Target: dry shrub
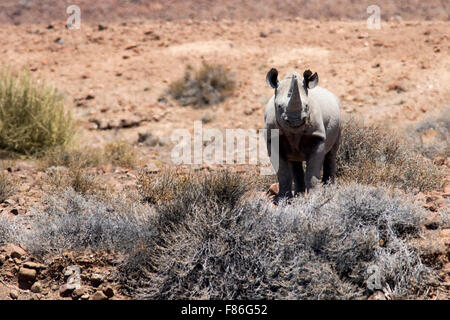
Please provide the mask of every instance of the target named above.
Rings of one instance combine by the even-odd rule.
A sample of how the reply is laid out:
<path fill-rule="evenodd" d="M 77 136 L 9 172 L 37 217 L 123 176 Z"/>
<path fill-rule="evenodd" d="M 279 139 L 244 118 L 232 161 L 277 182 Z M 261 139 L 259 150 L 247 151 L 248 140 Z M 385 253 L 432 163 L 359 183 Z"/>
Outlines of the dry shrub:
<path fill-rule="evenodd" d="M 114 165 L 123 167 L 132 168 L 138 164 L 138 153 L 134 150 L 132 145 L 124 141 L 118 141 L 107 144 L 104 149 L 104 157 Z"/>
<path fill-rule="evenodd" d="M 400 188 L 406 191 L 429 191 L 439 188 L 443 182 L 443 173 L 429 160 L 419 155 L 409 146 L 402 142 L 398 136 L 388 129 L 373 125 L 367 126 L 354 119 L 349 119 L 344 123 L 339 151 L 337 158 L 337 175 L 341 181 L 355 181 L 362 184 L 387 185 Z"/>
<path fill-rule="evenodd" d="M 67 250 L 108 250 L 125 253 L 129 257 L 119 266 L 118 275 L 123 286 L 135 298 L 160 299 L 365 299 L 373 292 L 368 285 L 371 269 L 378 268 L 380 287 L 392 298 L 412 298 L 423 297 L 433 273 L 422 264 L 418 253 L 410 240 L 420 235 L 424 211 L 409 199 L 380 187 L 368 187 L 353 183 L 323 187 L 306 196 L 293 199 L 290 204 L 282 203 L 276 207 L 264 197 L 249 197 L 247 192 L 249 181 L 246 176 L 224 171 L 217 174 L 197 173 L 190 175 L 169 177 L 169 171 L 152 176 L 153 184 L 157 189 L 162 181 L 169 181 L 170 198 L 156 197 L 153 205 L 137 202 L 122 195 L 98 197 L 77 193 L 70 189 L 45 197 L 43 209 L 35 210 L 26 220 L 21 216 L 0 220 L 0 241 L 10 241 L 20 244 L 35 255 L 60 254 Z"/>
<path fill-rule="evenodd" d="M 138 247 L 141 242 L 146 242 L 148 237 L 153 236 L 153 210 L 147 206 L 133 202 L 122 195 L 112 195 L 108 194 L 102 197 L 98 197 L 91 195 L 83 195 L 69 188 L 54 194 L 46 195 L 43 199 L 46 209 L 32 209 L 33 215 L 29 230 L 22 228 L 20 234 L 8 232 L 10 239 L 15 237 L 16 242 L 20 243 L 32 253 L 38 256 L 53 255 L 59 255 L 68 250 L 80 251 L 89 250 L 106 250 L 126 253 Z M 19 219 L 9 223 L 8 230 L 15 230 L 14 225 L 19 226 L 24 222 Z"/>
<path fill-rule="evenodd" d="M 438 157 L 450 157 L 450 107 L 446 107 L 437 114 L 429 117 L 413 126 L 409 127 L 406 134 L 410 143 L 414 146 L 417 151 L 423 155 L 431 159 Z"/>
<path fill-rule="evenodd" d="M 63 167 L 52 167 L 47 170 L 47 176 L 45 180 L 46 186 L 49 186 L 49 192 L 54 192 L 58 193 L 65 189 L 70 188 L 79 193 L 84 195 L 89 194 L 101 194 L 106 191 L 106 187 L 99 183 L 98 179 L 94 174 L 87 172 L 87 170 L 80 167 L 71 167 L 67 168 Z"/>
<path fill-rule="evenodd" d="M 218 104 L 222 102 L 231 95 L 234 89 L 235 85 L 234 81 L 226 69 L 222 66 L 210 65 L 206 63 L 203 63 L 202 67 L 198 70 L 194 72 L 190 66 L 187 67 L 185 73 L 184 78 L 174 82 L 169 86 L 168 93 L 183 106 L 191 105 L 195 107 L 201 107 Z"/>
<path fill-rule="evenodd" d="M 43 156 L 41 160 L 41 165 L 42 169 L 53 167 L 61 166 L 69 168 L 82 168 L 97 167 L 103 163 L 103 155 L 101 150 L 97 148 L 87 147 L 83 147 L 82 149 L 78 149 L 71 147 L 61 146 L 47 151 Z"/>
<path fill-rule="evenodd" d="M 6 71 L 1 74 L 0 79 L 0 149 L 2 149 L 23 154 L 35 154 L 56 146 L 67 144 L 74 132 L 74 126 L 71 114 L 64 108 L 63 97 L 56 89 L 37 82 L 32 81 L 27 74 L 17 77 Z"/>
<path fill-rule="evenodd" d="M 418 236 L 424 210 L 408 202 L 401 196 L 380 187 L 367 187 L 353 183 L 345 186 L 335 186 L 323 188 L 307 196 L 294 199 L 289 206 L 285 202 L 275 208 L 266 198 L 252 198 L 245 200 L 247 179 L 235 175 L 232 179 L 227 172 L 213 177 L 202 174 L 191 176 L 185 181 L 166 172 L 153 177 L 155 189 L 167 182 L 172 195 L 168 198 L 155 196 L 154 207 L 157 213 L 154 234 L 144 248 L 137 249 L 121 268 L 121 281 L 134 297 L 149 299 L 351 299 L 366 298 L 371 292 L 367 286 L 369 267 L 377 267 L 380 272 L 380 283 L 393 298 L 417 297 L 425 291 L 430 270 L 422 265 L 419 255 L 409 243 L 409 238 Z"/>
<path fill-rule="evenodd" d="M 13 182 L 10 179 L 6 173 L 0 172 L 0 203 L 4 202 L 6 200 L 11 196 L 13 195 L 15 190 L 15 186 Z"/>

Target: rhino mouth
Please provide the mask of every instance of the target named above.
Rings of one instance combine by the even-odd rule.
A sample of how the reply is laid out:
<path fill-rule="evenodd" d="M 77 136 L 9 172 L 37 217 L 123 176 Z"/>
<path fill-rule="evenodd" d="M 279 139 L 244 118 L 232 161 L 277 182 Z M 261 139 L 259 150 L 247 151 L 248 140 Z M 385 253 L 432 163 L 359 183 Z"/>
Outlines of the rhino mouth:
<path fill-rule="evenodd" d="M 288 125 L 295 128 L 302 126 L 305 122 L 305 119 L 302 119 L 300 114 L 283 114 L 282 117 L 283 121 Z"/>

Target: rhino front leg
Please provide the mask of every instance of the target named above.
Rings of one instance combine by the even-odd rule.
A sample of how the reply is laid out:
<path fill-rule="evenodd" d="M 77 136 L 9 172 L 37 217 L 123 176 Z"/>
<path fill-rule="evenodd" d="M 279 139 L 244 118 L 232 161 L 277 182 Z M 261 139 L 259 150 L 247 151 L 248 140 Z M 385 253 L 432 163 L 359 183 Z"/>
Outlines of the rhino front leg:
<path fill-rule="evenodd" d="M 307 191 L 314 188 L 320 181 L 320 172 L 324 161 L 325 153 L 325 142 L 320 142 L 313 150 L 307 159 L 306 164 L 306 173 L 305 182 Z"/>
<path fill-rule="evenodd" d="M 303 163 L 301 162 L 292 162 L 290 163 L 294 184 L 294 195 L 296 196 L 300 193 L 304 193 L 305 191 L 305 180 L 303 167 Z"/>
<path fill-rule="evenodd" d="M 288 161 L 284 159 L 280 158 L 279 161 L 279 168 L 278 166 L 277 176 L 279 184 L 279 190 L 278 195 L 274 198 L 274 202 L 277 203 L 280 199 L 285 198 L 292 198 L 292 170 L 290 165 Z"/>

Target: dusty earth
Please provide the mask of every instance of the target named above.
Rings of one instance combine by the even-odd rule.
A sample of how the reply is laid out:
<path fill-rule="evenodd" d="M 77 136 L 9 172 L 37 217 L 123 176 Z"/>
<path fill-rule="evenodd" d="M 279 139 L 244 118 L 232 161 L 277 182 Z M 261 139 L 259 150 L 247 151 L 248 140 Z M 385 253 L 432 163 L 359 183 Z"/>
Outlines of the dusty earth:
<path fill-rule="evenodd" d="M 265 84 L 265 76 L 270 67 L 276 67 L 282 75 L 295 69 L 301 71 L 308 68 L 318 73 L 321 85 L 329 88 L 341 98 L 344 116 L 358 115 L 368 122 L 384 123 L 401 131 L 406 127 L 450 107 L 450 29 L 448 2 L 433 1 L 427 9 L 415 14 L 405 10 L 406 21 L 399 17 L 382 21 L 381 30 L 367 30 L 365 20 L 345 20 L 348 16 L 328 14 L 325 19 L 317 20 L 257 12 L 254 19 L 243 19 L 239 14 L 231 17 L 225 6 L 222 15 L 208 11 L 210 16 L 193 15 L 192 8 L 175 1 L 167 8 L 159 2 L 151 2 L 150 6 L 163 6 L 158 17 L 142 10 L 132 18 L 130 12 L 140 6 L 139 0 L 130 7 L 121 7 L 98 22 L 98 12 L 91 8 L 79 30 L 66 29 L 64 9 L 48 15 L 44 5 L 33 6 L 33 1 L 21 1 L 32 5 L 15 14 L 13 1 L 5 1 L 0 19 L 0 64 L 15 71 L 28 70 L 34 78 L 52 84 L 65 94 L 67 106 L 72 109 L 80 127 L 77 137 L 79 145 L 103 146 L 109 142 L 124 139 L 135 146 L 144 165 L 154 168 L 170 163 L 170 136 L 174 129 L 183 128 L 192 132 L 194 121 L 201 120 L 207 111 L 213 118 L 204 128 L 233 128 L 262 129 L 264 108 L 273 91 Z M 70 263 L 83 266 L 83 280 L 87 285 L 85 294 L 102 298 L 113 289 L 112 299 L 122 298 L 113 282 L 114 266 L 119 258 L 111 254 L 70 254 L 54 261 L 38 261 L 42 266 L 24 266 L 35 259 L 19 248 L 1 247 L 0 253 L 0 299 L 72 299 L 60 296 L 60 288 L 65 282 L 63 271 Z M 222 104 L 204 109 L 179 106 L 166 95 L 168 84 L 182 77 L 187 65 L 200 66 L 203 61 L 223 65 L 232 72 L 236 81 L 236 92 Z M 5 171 L 20 183 L 18 192 L 0 206 L 0 216 L 30 215 L 30 208 L 39 204 L 43 193 L 42 186 L 43 173 L 34 161 L 25 159 L 11 163 Z M 433 259 L 440 260 L 442 283 L 433 292 L 433 298 L 449 299 L 450 268 L 449 259 L 450 236 L 449 229 L 439 230 L 426 230 L 426 239 L 434 239 L 442 249 Z M 135 187 L 138 168 L 128 169 L 108 166 L 97 169 L 103 180 L 119 191 Z M 447 176 L 447 186 L 419 197 L 430 211 L 430 222 L 439 214 L 448 214 L 450 187 Z M 42 288 L 36 293 L 21 289 L 18 280 L 20 268 L 35 269 Z M 161 138 L 165 145 L 152 147 L 137 143 L 139 133 L 149 133 Z M 450 158 L 437 160 L 449 171 L 450 162 Z M 401 12 L 401 5 L 388 11 L 392 17 Z M 111 12 L 106 0 L 101 12 Z M 99 273 L 102 277 L 101 283 L 95 282 Z M 171 19 L 146 19 L 142 17 L 166 18 Z M 232 0 L 228 6 L 235 7 Z"/>

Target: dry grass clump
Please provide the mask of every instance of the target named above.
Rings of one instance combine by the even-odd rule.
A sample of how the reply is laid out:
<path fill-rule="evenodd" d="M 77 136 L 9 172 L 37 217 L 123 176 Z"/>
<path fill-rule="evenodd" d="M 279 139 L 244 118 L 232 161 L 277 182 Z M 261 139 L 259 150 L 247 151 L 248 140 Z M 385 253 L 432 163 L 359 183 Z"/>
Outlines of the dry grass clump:
<path fill-rule="evenodd" d="M 368 285 L 370 268 L 379 270 L 380 289 L 384 289 L 393 298 L 416 297 L 424 292 L 430 271 L 422 265 L 419 255 L 407 240 L 419 234 L 423 210 L 381 187 L 367 187 L 353 183 L 343 186 L 326 187 L 305 197 L 294 199 L 290 205 L 283 203 L 276 208 L 264 197 L 244 200 L 247 179 L 237 176 L 231 177 L 225 172 L 214 176 L 198 174 L 185 180 L 165 172 L 154 176 L 152 185 L 155 189 L 167 183 L 171 196 L 167 198 L 155 196 L 156 221 L 154 235 L 144 247 L 134 252 L 121 268 L 122 283 L 134 296 L 147 299 L 355 299 L 367 297 L 374 289 Z"/>
<path fill-rule="evenodd" d="M 337 158 L 337 176 L 344 181 L 355 181 L 363 184 L 388 185 L 408 191 L 428 191 L 439 188 L 443 181 L 443 174 L 436 165 L 415 152 L 412 148 L 403 143 L 397 135 L 385 128 L 373 125 L 369 126 L 362 125 L 353 118 L 344 123 L 339 151 Z"/>
<path fill-rule="evenodd" d="M 35 154 L 56 146 L 67 144 L 74 132 L 74 126 L 71 114 L 65 109 L 62 95 L 56 89 L 37 82 L 32 81 L 27 74 L 17 77 L 6 71 L 0 75 L 0 149 L 2 149 L 23 154 Z"/>
<path fill-rule="evenodd" d="M 408 128 L 407 133 L 408 140 L 415 148 L 419 152 L 423 155 L 431 159 L 438 157 L 450 157 L 450 107 L 446 107 L 439 113 L 429 117 L 415 125 Z"/>
<path fill-rule="evenodd" d="M 28 222 L 30 226 L 29 230 L 23 229 L 20 235 L 20 243 L 32 253 L 41 256 L 48 254 L 57 255 L 69 250 L 81 251 L 88 250 L 107 250 L 126 253 L 138 246 L 153 234 L 153 210 L 147 206 L 130 201 L 122 195 L 106 196 L 101 198 L 90 195 L 82 195 L 69 188 L 58 193 L 48 195 L 44 198 L 45 210 L 32 210 L 33 214 L 32 220 Z M 20 220 L 14 222 L 20 225 Z"/>
<path fill-rule="evenodd" d="M 110 143 L 105 146 L 104 151 L 104 158 L 109 161 L 114 165 L 130 168 L 135 167 L 138 163 L 138 153 L 134 150 L 132 145 L 124 141 L 116 141 Z"/>
<path fill-rule="evenodd" d="M 49 186 L 49 192 L 60 192 L 65 189 L 70 188 L 83 195 L 90 194 L 101 194 L 106 192 L 106 187 L 102 185 L 94 174 L 90 173 L 85 169 L 78 167 L 71 167 L 67 168 L 63 167 L 52 167 L 47 170 L 47 176 L 45 180 L 47 188 Z"/>
<path fill-rule="evenodd" d="M 15 188 L 15 186 L 13 182 L 9 179 L 8 175 L 2 172 L 0 172 L 0 203 L 2 203 L 14 194 Z"/>
<path fill-rule="evenodd" d="M 222 66 L 203 63 L 202 67 L 198 70 L 194 72 L 190 66 L 187 67 L 185 73 L 184 78 L 174 82 L 169 86 L 168 93 L 183 106 L 191 105 L 195 107 L 201 107 L 218 104 L 222 102 L 231 95 L 234 89 L 235 85 L 234 81 L 228 71 Z"/>
<path fill-rule="evenodd" d="M 86 147 L 79 149 L 71 147 L 64 146 L 60 146 L 47 151 L 41 159 L 41 165 L 42 169 L 61 166 L 69 168 L 82 168 L 97 167 L 103 163 L 103 155 L 102 151 L 98 148 Z"/>
<path fill-rule="evenodd" d="M 146 133 L 138 133 L 138 143 L 141 143 L 147 146 L 152 147 L 159 146 L 163 146 L 167 144 L 167 142 L 162 138 L 149 132 L 144 132 Z"/>

